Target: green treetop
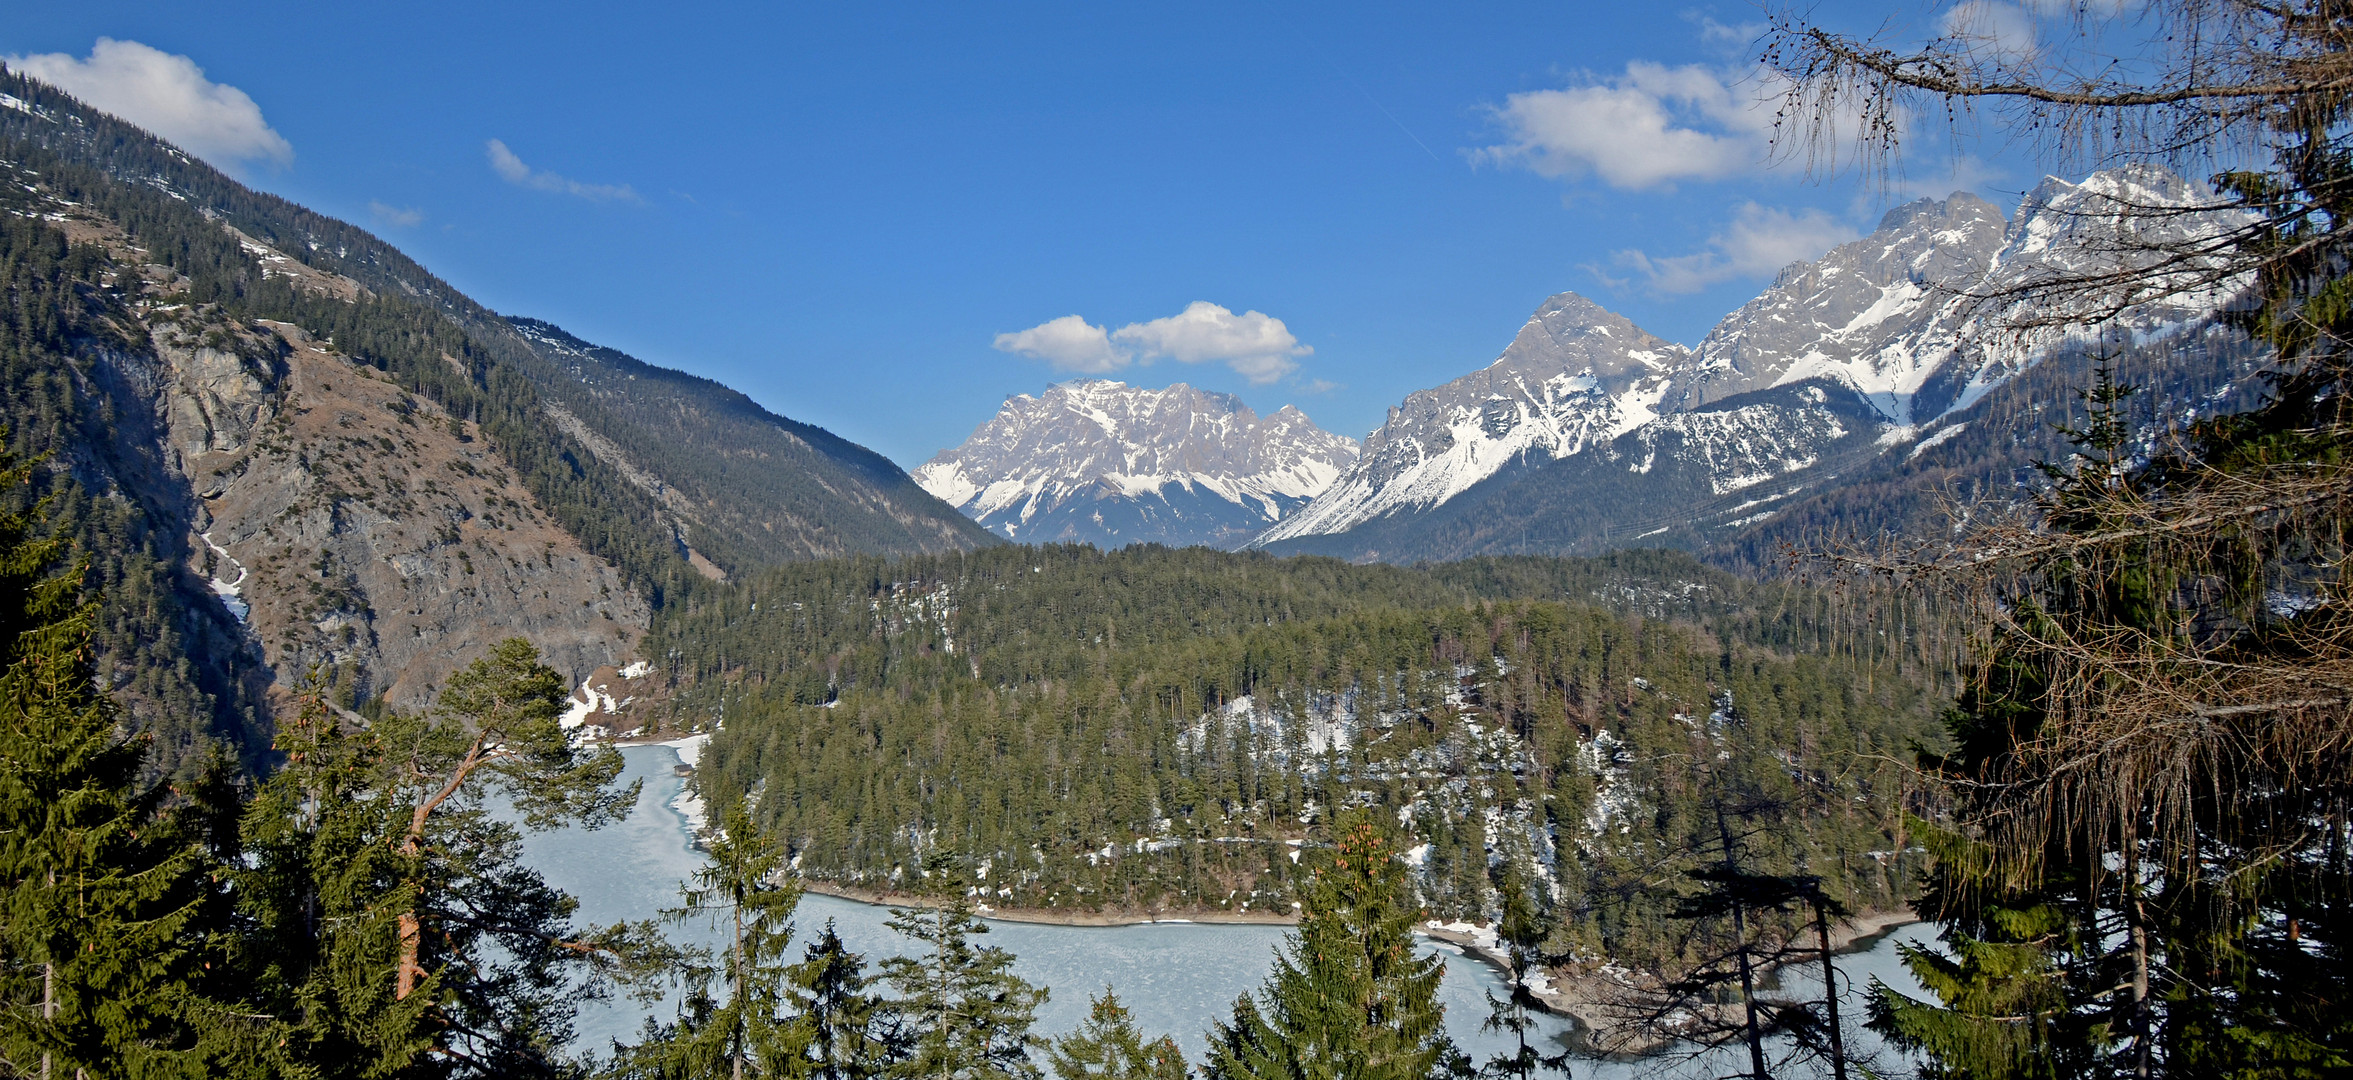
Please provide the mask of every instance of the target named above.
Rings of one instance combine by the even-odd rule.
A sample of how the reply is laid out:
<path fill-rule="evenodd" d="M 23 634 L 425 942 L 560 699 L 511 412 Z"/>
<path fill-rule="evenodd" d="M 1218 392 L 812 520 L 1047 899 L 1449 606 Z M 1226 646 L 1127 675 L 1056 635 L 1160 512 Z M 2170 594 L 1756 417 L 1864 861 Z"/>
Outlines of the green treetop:
<path fill-rule="evenodd" d="M 1133 1016 L 1108 987 L 1100 998 L 1091 998 L 1088 1018 L 1075 1030 L 1057 1039 L 1048 1051 L 1048 1063 L 1056 1080 L 1185 1080 L 1191 1074 L 1174 1042 L 1165 1036 L 1148 1044 L 1134 1023 Z"/>
<path fill-rule="evenodd" d="M 1255 1001 L 1246 996 L 1236 1001 L 1233 1022 L 1217 1026 L 1204 1072 L 1213 1080 L 1422 1080 L 1454 1066 L 1459 1055 L 1442 1029 L 1443 1009 L 1436 999 L 1444 964 L 1436 955 L 1417 955 L 1411 929 L 1422 913 L 1388 834 L 1372 816 L 1352 813 L 1339 819 L 1337 840 L 1303 890 L 1301 921 Z"/>
<path fill-rule="evenodd" d="M 894 1003 L 905 1026 L 909 1054 L 890 1074 L 910 1080 L 1034 1080 L 1039 1074 L 1029 1052 L 1040 1041 L 1030 1034 L 1036 1007 L 1046 1001 L 1048 992 L 1011 974 L 1012 954 L 1001 948 L 977 945 L 971 940 L 989 929 L 974 913 L 974 902 L 954 859 L 936 854 L 926 862 L 926 883 L 932 907 L 894 910 L 888 926 L 926 947 L 921 955 L 890 958 L 883 963 L 884 978 L 900 996 Z"/>

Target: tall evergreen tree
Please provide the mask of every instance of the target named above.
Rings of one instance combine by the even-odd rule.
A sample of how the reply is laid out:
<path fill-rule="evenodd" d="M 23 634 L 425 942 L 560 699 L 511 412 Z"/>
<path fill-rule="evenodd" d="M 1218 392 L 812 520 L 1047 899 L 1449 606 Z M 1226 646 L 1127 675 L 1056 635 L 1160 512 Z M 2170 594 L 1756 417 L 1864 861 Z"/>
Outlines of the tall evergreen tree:
<path fill-rule="evenodd" d="M 404 882 L 393 839 L 399 835 L 403 808 L 380 795 L 381 749 L 369 731 L 345 726 L 326 700 L 316 671 L 297 697 L 295 714 L 282 720 L 275 745 L 283 760 L 245 809 L 242 830 L 245 856 L 231 876 L 243 925 L 239 973 L 256 991 L 256 1006 L 276 1017 L 275 1044 L 267 1058 L 288 1074 L 318 1077 L 388 1078 L 415 1075 L 435 1044 L 430 993 L 398 998 L 387 974 L 397 962 Z"/>
<path fill-rule="evenodd" d="M 148 742 L 121 731 L 112 702 L 98 690 L 90 661 L 94 604 L 82 594 L 83 565 L 66 563 L 66 541 L 43 537 L 42 504 L 32 513 L 0 512 L 0 741 L 0 1067 L 13 1075 L 49 1078 L 202 1075 L 192 1023 L 205 1011 L 193 991 L 195 919 L 205 902 L 200 851 L 162 812 L 168 789 L 141 778 Z M 15 460 L 0 460 L 0 485 L 10 496 L 27 485 L 31 469 Z"/>
<path fill-rule="evenodd" d="M 880 995 L 870 992 L 874 979 L 865 973 L 864 957 L 847 949 L 830 919 L 818 937 L 804 948 L 804 960 L 791 968 L 787 992 L 808 1031 L 807 1057 L 814 1080 L 866 1080 L 883 1075 L 891 1063 L 904 1053 L 890 1008 Z"/>
<path fill-rule="evenodd" d="M 489 798 L 502 796 L 529 829 L 578 824 L 593 829 L 624 815 L 635 801 L 637 785 L 613 786 L 623 760 L 610 746 L 591 751 L 575 747 L 557 721 L 564 683 L 523 639 L 507 639 L 450 679 L 432 714 L 387 716 L 371 728 L 384 756 L 371 797 L 396 809 L 385 843 L 395 855 L 391 870 L 396 886 L 379 907 L 393 913 L 396 948 L 380 975 L 398 1003 L 420 995 L 431 1001 L 432 1059 L 441 1069 L 460 1074 L 527 1076 L 560 1072 L 578 1002 L 608 989 L 613 980 L 644 981 L 672 959 L 651 923 L 580 929 L 570 921 L 578 901 L 551 887 L 521 862 L 520 830 L 493 812 Z"/>
<path fill-rule="evenodd" d="M 807 1075 L 813 1033 L 805 1019 L 794 1015 L 789 991 L 795 968 L 785 962 L 793 930 L 790 919 L 803 893 L 796 878 L 781 874 L 784 853 L 773 840 L 755 831 L 741 801 L 729 806 L 708 846 L 709 860 L 682 889 L 685 905 L 666 914 L 675 922 L 705 917 L 718 923 L 725 936 L 719 957 L 699 956 L 685 967 L 690 984 L 685 1015 L 654 1038 L 628 1050 L 623 1074 L 653 1077 L 796 1077 Z"/>
<path fill-rule="evenodd" d="M 1548 915 L 1536 894 L 1537 886 L 1524 855 L 1505 860 L 1497 887 L 1501 895 L 1501 912 L 1496 927 L 1498 943 L 1507 959 L 1505 995 L 1486 994 L 1491 1014 L 1481 1025 L 1484 1031 L 1510 1034 L 1516 1044 L 1513 1049 L 1492 1055 L 1482 1066 L 1482 1075 L 1494 1079 L 1532 1080 L 1541 1071 L 1570 1075 L 1567 1050 L 1543 1056 L 1529 1040 L 1541 1003 L 1530 984 L 1545 959 L 1542 948 L 1550 932 Z"/>
<path fill-rule="evenodd" d="M 1352 811 L 1335 821 L 1335 843 L 1303 890 L 1302 916 L 1255 1001 L 1246 995 L 1235 1002 L 1233 1019 L 1217 1026 L 1203 1073 L 1212 1080 L 1422 1080 L 1457 1067 L 1459 1055 L 1442 1029 L 1443 1008 L 1436 999 L 1444 964 L 1436 955 L 1417 955 L 1412 929 L 1422 913 L 1388 832 L 1370 815 Z"/>
<path fill-rule="evenodd" d="M 910 1080 L 1035 1080 L 1040 1074 L 1029 1053 L 1042 1042 L 1030 1033 L 1036 1007 L 1046 1001 L 1048 992 L 1010 973 L 1013 956 L 1003 948 L 978 945 L 971 940 L 989 929 L 975 914 L 969 886 L 958 859 L 935 853 L 925 865 L 928 908 L 894 908 L 888 926 L 923 946 L 920 955 L 893 957 L 883 962 L 883 977 L 899 996 L 892 1003 L 904 1026 L 907 1054 L 888 1074 Z"/>
<path fill-rule="evenodd" d="M 2352 13 L 2341 0 L 2155 0 L 2115 23 L 2084 7 L 2072 28 L 2021 54 L 1956 33 L 1905 51 L 1835 35 L 1790 12 L 1775 16 L 1764 59 L 1788 80 L 1800 131 L 1827 132 L 1830 115 L 1860 107 L 1866 151 L 1892 150 L 1907 112 L 1970 115 L 1983 105 L 2051 138 L 2063 155 L 2149 159 L 2214 169 L 2227 227 L 2187 235 L 2168 227 L 2181 213 L 2124 190 L 2105 207 L 2140 237 L 2123 270 L 2046 274 L 2000 297 L 2034 329 L 2069 325 L 2105 336 L 2120 313 L 2185 295 L 2242 301 L 2224 319 L 2275 352 L 2268 400 L 2244 413 L 2200 418 L 2189 408 L 2133 424 L 2112 374 L 2087 391 L 2078 451 L 2036 506 L 2018 516 L 1982 515 L 1937 549 L 1864 563 L 1963 590 L 1991 628 L 1979 674 L 1953 722 L 1957 749 L 1931 761 L 1957 811 L 1924 911 L 1941 921 L 1956 962 L 1916 953 L 1912 963 L 1937 1000 L 1882 998 L 1881 1026 L 1952 1075 L 2317 1076 L 2353 1069 L 2353 863 L 2353 581 L 2345 571 L 2353 527 L 2353 238 Z"/>

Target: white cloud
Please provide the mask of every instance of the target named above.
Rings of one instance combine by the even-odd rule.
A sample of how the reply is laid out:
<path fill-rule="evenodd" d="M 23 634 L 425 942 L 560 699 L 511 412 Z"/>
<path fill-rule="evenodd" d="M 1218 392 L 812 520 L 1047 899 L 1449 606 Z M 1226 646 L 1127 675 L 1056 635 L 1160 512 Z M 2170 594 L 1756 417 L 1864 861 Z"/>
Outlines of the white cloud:
<path fill-rule="evenodd" d="M 1727 24 L 1720 22 L 1708 14 L 1699 12 L 1685 12 L 1683 18 L 1698 27 L 1702 44 L 1720 53 L 1747 54 L 1769 30 L 1769 25 L 1762 22 Z"/>
<path fill-rule="evenodd" d="M 993 343 L 995 349 L 1044 360 L 1057 370 L 1097 374 L 1108 373 L 1126 365 L 1132 357 L 1113 346 L 1104 328 L 1088 324 L 1080 315 L 1072 314 L 1017 332 L 997 334 Z"/>
<path fill-rule="evenodd" d="M 368 205 L 371 216 L 384 225 L 403 228 L 412 227 L 422 222 L 426 216 L 422 209 L 397 207 L 372 199 Z"/>
<path fill-rule="evenodd" d="M 2035 15 L 2019 5 L 1998 0 L 1964 0 L 1946 11 L 1940 26 L 1943 35 L 1990 59 L 2005 63 L 2014 63 L 2031 58 L 2036 51 L 2038 38 Z M 2045 7 L 2063 6 L 2044 0 Z"/>
<path fill-rule="evenodd" d="M 488 159 L 493 170 L 509 183 L 526 188 L 568 194 L 592 201 L 643 201 L 630 185 L 605 185 L 584 183 L 545 170 L 534 170 L 525 163 L 501 140 L 493 138 L 486 143 Z"/>
<path fill-rule="evenodd" d="M 1739 207 L 1731 223 L 1711 237 L 1705 250 L 1684 255 L 1653 257 L 1637 249 L 1616 252 L 1615 263 L 1640 275 L 1650 292 L 1670 295 L 1694 292 L 1724 281 L 1768 276 L 1794 262 L 1817 259 L 1831 248 L 1855 238 L 1859 232 L 1832 215 L 1811 208 L 1794 212 L 1748 202 Z"/>
<path fill-rule="evenodd" d="M 1311 354 L 1312 348 L 1301 345 L 1281 320 L 1253 310 L 1238 315 L 1223 306 L 1197 300 L 1177 315 L 1122 327 L 1111 335 L 1114 341 L 1135 350 L 1138 358 L 1147 362 L 1162 355 L 1188 364 L 1220 360 L 1255 384 L 1270 383 L 1298 369 L 1293 357 Z"/>
<path fill-rule="evenodd" d="M 1296 357 L 1312 354 L 1312 348 L 1301 344 L 1281 320 L 1254 310 L 1237 314 L 1217 304 L 1197 300 L 1175 316 L 1129 324 L 1112 331 L 1087 323 L 1081 315 L 1067 315 L 1022 331 L 997 334 L 993 343 L 995 349 L 1043 360 L 1058 370 L 1099 374 L 1165 357 L 1184 363 L 1222 362 L 1254 384 L 1271 383 L 1297 370 Z"/>
<path fill-rule="evenodd" d="M 57 87 L 90 106 L 136 124 L 206 161 L 225 167 L 256 160 L 284 168 L 295 156 L 290 143 L 267 124 L 253 98 L 235 87 L 211 82 L 190 58 L 161 51 L 141 43 L 101 37 L 85 60 L 59 53 L 4 57 L 8 67 Z"/>
<path fill-rule="evenodd" d="M 1595 175 L 1621 190 L 1647 188 L 1685 179 L 1720 179 L 1754 171 L 1766 164 L 1780 89 L 1767 79 L 1745 80 L 1699 64 L 1674 67 L 1639 60 L 1628 64 L 1624 75 L 1564 89 L 1511 94 L 1493 113 L 1508 141 L 1472 151 L 1473 161 L 1522 166 L 1551 179 Z"/>

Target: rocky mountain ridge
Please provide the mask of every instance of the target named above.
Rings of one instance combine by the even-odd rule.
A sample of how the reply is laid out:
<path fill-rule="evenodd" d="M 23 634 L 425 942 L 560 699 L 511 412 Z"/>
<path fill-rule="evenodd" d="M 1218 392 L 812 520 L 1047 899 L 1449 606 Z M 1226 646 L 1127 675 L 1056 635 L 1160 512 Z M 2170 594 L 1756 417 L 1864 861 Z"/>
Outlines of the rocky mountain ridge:
<path fill-rule="evenodd" d="M 1026 542 L 1090 542 L 1109 548 L 1137 542 L 1234 547 L 1318 495 L 1358 457 L 1356 442 L 1320 429 L 1293 405 L 1261 418 L 1237 397 L 1177 383 L 1163 389 L 1140 388 L 1111 380 L 1083 379 L 1057 384 L 1039 395 L 1014 395 L 960 446 L 943 451 L 912 474 L 928 491 L 1003 537 Z"/>
<path fill-rule="evenodd" d="M 1676 372 L 1688 363 L 1690 350 L 1647 333 L 1631 322 L 1572 292 L 1548 298 L 1497 360 L 1484 369 L 1407 397 L 1365 441 L 1364 454 L 1347 474 L 1304 509 L 1265 531 L 1254 543 L 1269 544 L 1289 538 L 1342 532 L 1374 518 L 1435 508 L 1514 461 L 1535 452 L 1559 459 L 1612 440 L 1653 420 Z"/>
<path fill-rule="evenodd" d="M 1910 454 L 1917 443 L 1953 438 L 1961 415 L 2044 360 L 2102 349 L 2148 355 L 2207 348 L 2201 335 L 2240 284 L 2203 275 L 2200 258 L 2235 222 L 2232 214 L 2201 209 L 2211 193 L 2157 166 L 2136 166 L 2097 172 L 2079 184 L 2047 177 L 2009 218 L 1966 191 L 1893 208 L 1871 235 L 1789 268 L 1691 350 L 1655 339 L 1574 293 L 1548 298 L 1502 357 L 1480 372 L 1410 396 L 1368 440 L 1365 457 L 1325 495 L 1252 541 L 1271 550 L 1405 561 L 1515 551 L 1584 553 L 1637 542 L 1700 549 L 1769 523 L 1784 506 L 1848 485 L 1873 460 Z M 1614 348 L 1574 350 L 1540 344 L 1599 341 Z M 2071 324 L 2101 317 L 2098 340 Z M 2055 302 L 2075 282 L 2105 283 Z M 2117 271 L 2157 266 L 2174 268 L 2154 277 Z"/>

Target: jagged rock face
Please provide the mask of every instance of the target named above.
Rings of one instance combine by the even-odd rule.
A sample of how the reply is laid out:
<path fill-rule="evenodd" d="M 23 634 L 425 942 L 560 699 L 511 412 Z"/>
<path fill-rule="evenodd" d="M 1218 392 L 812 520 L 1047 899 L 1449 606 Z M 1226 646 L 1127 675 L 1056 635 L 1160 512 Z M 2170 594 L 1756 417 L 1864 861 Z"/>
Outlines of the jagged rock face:
<path fill-rule="evenodd" d="M 2210 192 L 2160 167 L 2142 165 L 2097 172 L 2079 184 L 2046 177 L 2006 222 L 1991 204 L 1964 192 L 1891 210 L 1872 235 L 1785 270 L 1771 288 L 1721 322 L 1695 350 L 1691 371 L 1679 377 L 1674 406 L 1689 407 L 1760 389 L 1818 379 L 1837 380 L 1866 395 L 1891 424 L 1922 425 L 1968 403 L 2055 349 L 2087 339 L 2089 331 L 2062 323 L 2106 316 L 2103 332 L 2118 341 L 2144 341 L 2202 323 L 2239 289 L 2224 283 L 2149 302 L 2116 289 L 2096 290 L 2061 307 L 2028 292 L 2035 286 L 2130 267 L 2146 267 L 2229 226 L 2224 214 L 2149 215 L 2147 209 L 2189 207 L 2212 200 Z"/>
<path fill-rule="evenodd" d="M 1742 393 L 1817 377 L 1836 377 L 1870 396 L 1890 415 L 1902 414 L 1926 377 L 1952 351 L 1940 318 L 1953 297 L 1938 290 L 1969 290 L 1981 284 L 2003 245 L 2008 223 L 1994 205 L 1962 191 L 1942 201 L 1924 199 L 1889 211 L 1871 236 L 1833 249 L 1819 261 L 1787 267 L 1764 293 L 1721 321 L 1697 347 L 1690 370 L 1678 377 L 1674 407 L 1689 408 Z"/>
<path fill-rule="evenodd" d="M 2230 213 L 2194 210 L 2213 198 L 2204 188 L 2154 165 L 2100 171 L 2079 184 L 2048 178 L 2024 199 L 2013 219 L 1967 192 L 1893 209 L 1872 235 L 1786 269 L 1764 293 L 1723 320 L 1694 351 L 1663 342 L 1569 293 L 1547 301 L 1502 358 L 1483 371 L 1409 397 L 1370 440 L 1360 464 L 1316 501 L 1252 541 L 1279 550 L 1398 560 L 1454 558 L 1482 552 L 1588 550 L 1633 540 L 1701 547 L 1770 517 L 1793 497 L 1834 485 L 1872 455 L 1906 451 L 1921 438 L 1951 438 L 1938 424 L 2049 356 L 2106 345 L 2144 345 L 2205 326 L 2245 285 L 2197 270 L 2194 253 L 2239 223 Z M 2115 272 L 2171 265 L 2188 254 L 2183 269 L 2156 283 Z M 2086 290 L 2075 285 L 2107 278 L 2124 284 Z M 2065 284 L 2063 303 L 2037 288 Z"/>
<path fill-rule="evenodd" d="M 352 665 L 361 692 L 403 710 L 426 706 L 448 674 L 508 635 L 531 639 L 551 666 L 574 677 L 624 658 L 647 623 L 648 607 L 612 569 L 546 518 L 478 431 L 283 323 L 237 329 L 158 316 L 148 323 L 160 378 L 155 402 L 169 456 L 201 502 L 190 549 L 220 600 L 286 686 L 312 665 Z M 213 346 L 226 330 L 249 347 L 237 351 Z M 265 349 L 278 354 L 266 365 L 253 358 Z"/>
<path fill-rule="evenodd" d="M 1565 457 L 1610 441 L 1652 420 L 1674 372 L 1688 361 L 1688 349 L 1652 335 L 1575 293 L 1562 293 L 1546 300 L 1497 360 L 1486 368 L 1443 385 L 1411 394 L 1370 437 L 1356 467 L 1306 509 L 1266 531 L 1258 543 L 1343 531 L 1374 518 L 1434 508 L 1534 450 L 1547 458 Z"/>
<path fill-rule="evenodd" d="M 1000 535 L 1025 542 L 1082 541 L 1111 546 L 1142 542 L 1234 547 L 1320 493 L 1357 458 L 1355 441 L 1323 431 L 1292 405 L 1262 419 L 1233 395 L 1199 390 L 1181 383 L 1156 391 L 1107 380 L 1078 380 L 1054 386 L 1041 395 L 1010 396 L 998 414 L 958 447 L 943 452 L 912 474 L 924 488 Z"/>

